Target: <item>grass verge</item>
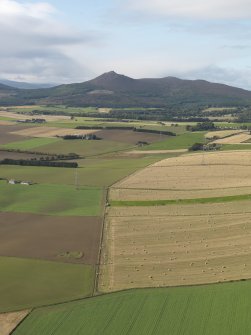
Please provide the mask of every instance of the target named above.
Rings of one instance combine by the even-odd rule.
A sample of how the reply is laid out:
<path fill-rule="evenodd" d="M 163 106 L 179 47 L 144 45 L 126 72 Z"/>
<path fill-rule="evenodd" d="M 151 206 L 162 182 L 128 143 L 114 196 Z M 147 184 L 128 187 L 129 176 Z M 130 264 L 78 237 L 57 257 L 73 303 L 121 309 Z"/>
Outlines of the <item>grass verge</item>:
<path fill-rule="evenodd" d="M 139 201 L 111 201 L 108 203 L 112 206 L 117 207 L 130 207 L 155 206 L 174 205 L 181 204 L 179 205 L 188 204 L 199 204 L 214 203 L 218 203 L 231 202 L 236 201 L 251 200 L 251 195 L 247 194 L 249 195 L 243 195 L 227 196 L 223 197 L 201 198 L 186 199 L 168 200 L 161 200 Z"/>

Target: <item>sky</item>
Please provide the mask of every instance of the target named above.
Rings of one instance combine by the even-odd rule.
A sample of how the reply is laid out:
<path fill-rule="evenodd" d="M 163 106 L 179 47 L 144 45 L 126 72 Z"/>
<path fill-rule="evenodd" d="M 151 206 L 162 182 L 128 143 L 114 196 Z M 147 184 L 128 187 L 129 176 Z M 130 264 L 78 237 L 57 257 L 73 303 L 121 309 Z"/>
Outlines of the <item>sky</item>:
<path fill-rule="evenodd" d="M 195 0 L 86 0 L 0 0 L 0 78 L 37 83 L 61 83 L 82 82 L 93 78 L 105 72 L 113 71 L 135 78 L 155 78 L 171 76 L 187 79 L 203 79 L 215 82 L 219 82 L 251 90 L 251 0 L 213 0 L 207 1 Z"/>

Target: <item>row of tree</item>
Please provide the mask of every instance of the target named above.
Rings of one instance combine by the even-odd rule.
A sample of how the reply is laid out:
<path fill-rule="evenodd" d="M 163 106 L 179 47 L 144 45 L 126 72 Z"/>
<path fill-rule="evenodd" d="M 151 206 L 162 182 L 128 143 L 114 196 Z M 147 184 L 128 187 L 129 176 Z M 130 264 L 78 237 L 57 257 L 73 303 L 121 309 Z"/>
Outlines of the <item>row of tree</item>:
<path fill-rule="evenodd" d="M 0 161 L 0 164 L 5 165 L 11 165 L 30 166 L 34 166 L 53 167 L 74 168 L 76 168 L 78 167 L 78 163 L 76 162 L 66 162 L 52 161 L 36 160 L 16 159 L 6 159 L 8 158 L 5 159 Z"/>

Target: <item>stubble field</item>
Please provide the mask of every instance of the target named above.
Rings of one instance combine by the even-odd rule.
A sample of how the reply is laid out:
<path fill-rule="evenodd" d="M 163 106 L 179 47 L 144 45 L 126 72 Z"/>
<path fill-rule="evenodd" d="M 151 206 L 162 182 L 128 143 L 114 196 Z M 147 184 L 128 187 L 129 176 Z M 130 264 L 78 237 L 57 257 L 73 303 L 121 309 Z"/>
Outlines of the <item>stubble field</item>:
<path fill-rule="evenodd" d="M 210 283 L 251 278 L 250 248 L 251 238 L 251 202 L 249 198 L 251 187 L 251 152 L 217 152 L 201 154 L 194 154 L 166 159 L 156 163 L 126 178 L 112 187 L 109 198 L 112 206 L 107 209 L 103 255 L 100 278 L 100 291 L 114 291 L 127 288 L 142 287 L 171 286 Z M 167 200 L 166 205 L 158 203 L 160 199 Z M 151 206 L 149 201 L 155 201 L 155 206 Z"/>
<path fill-rule="evenodd" d="M 228 151 L 226 152 L 217 152 L 202 154 L 192 154 L 179 157 L 170 158 L 156 163 L 126 178 L 112 187 L 110 193 L 110 199 L 124 201 L 128 200 L 132 201 L 149 200 L 208 198 L 213 197 L 228 196 L 246 194 L 251 194 L 251 151 Z"/>

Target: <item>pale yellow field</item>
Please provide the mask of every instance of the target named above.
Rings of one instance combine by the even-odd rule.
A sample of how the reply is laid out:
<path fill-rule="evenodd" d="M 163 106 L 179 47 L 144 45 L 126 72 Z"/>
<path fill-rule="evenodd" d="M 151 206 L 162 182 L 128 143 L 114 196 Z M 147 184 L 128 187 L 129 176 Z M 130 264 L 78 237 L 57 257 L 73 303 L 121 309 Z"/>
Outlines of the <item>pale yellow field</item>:
<path fill-rule="evenodd" d="M 146 155 L 159 154 L 178 153 L 184 153 L 188 151 L 187 149 L 178 149 L 176 150 L 143 150 L 145 151 L 138 150 L 134 150 L 126 152 L 127 155 Z"/>
<path fill-rule="evenodd" d="M 45 127 L 41 126 L 43 127 L 31 127 L 13 132 L 11 133 L 15 134 L 28 137 L 52 137 L 68 135 L 85 135 L 94 133 L 98 132 L 97 130 L 93 131 L 93 130 L 70 129 L 64 128 L 49 127 Z"/>
<path fill-rule="evenodd" d="M 215 137 L 219 138 L 219 139 L 227 137 L 233 135 L 238 134 L 243 132 L 243 130 L 222 130 L 218 131 L 214 131 L 208 132 L 209 133 L 205 134 L 205 138 L 210 139 L 214 138 Z"/>
<path fill-rule="evenodd" d="M 16 327 L 29 313 L 29 311 L 20 311 L 22 312 L 18 312 L 10 313 L 0 314 L 0 334 L 3 335 L 9 335 Z"/>
<path fill-rule="evenodd" d="M 176 205 L 148 207 L 111 208 L 106 219 L 102 263 L 99 284 L 99 290 L 107 292 L 136 287 L 147 287 L 170 286 L 210 283 L 216 282 L 251 278 L 251 201 L 216 204 Z"/>
<path fill-rule="evenodd" d="M 36 118 L 42 118 L 46 120 L 47 121 L 52 121 L 65 120 L 69 120 L 70 118 L 69 116 L 51 115 L 31 115 L 21 114 L 10 112 L 8 112 L 4 110 L 0 110 L 0 117 L 5 117 L 12 118 L 16 120 L 24 120 L 28 119 L 30 120 Z M 22 108 L 24 108 L 24 106 L 19 107 Z"/>
<path fill-rule="evenodd" d="M 111 188 L 109 192 L 109 198 L 113 200 L 128 201 L 135 201 L 140 200 L 144 201 L 159 200 L 169 200 L 186 199 L 190 199 L 214 197 L 221 197 L 239 195 L 246 195 L 251 194 L 251 187 L 241 187 L 237 188 L 231 188 L 208 190 L 160 190 L 136 189 L 121 189 Z"/>
<path fill-rule="evenodd" d="M 201 154 L 194 154 L 166 159 L 152 165 L 128 177 L 114 185 L 110 190 L 110 199 L 115 200 L 142 200 L 185 199 L 215 197 L 232 195 L 251 194 L 251 151 L 228 151 L 226 152 L 216 152 Z"/>
<path fill-rule="evenodd" d="M 242 142 L 245 142 L 251 139 L 251 135 L 248 133 L 243 133 L 239 134 L 224 138 L 216 140 L 212 143 L 221 144 L 246 144 Z"/>

